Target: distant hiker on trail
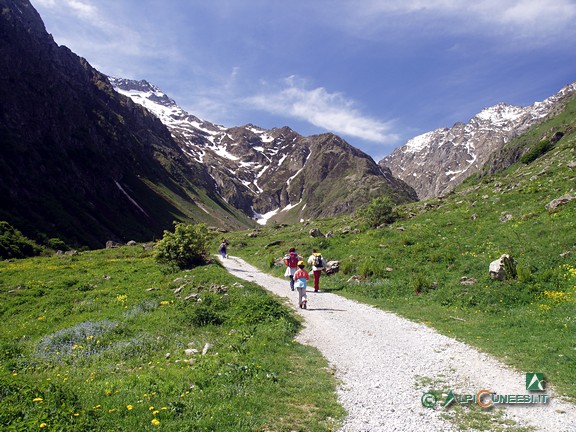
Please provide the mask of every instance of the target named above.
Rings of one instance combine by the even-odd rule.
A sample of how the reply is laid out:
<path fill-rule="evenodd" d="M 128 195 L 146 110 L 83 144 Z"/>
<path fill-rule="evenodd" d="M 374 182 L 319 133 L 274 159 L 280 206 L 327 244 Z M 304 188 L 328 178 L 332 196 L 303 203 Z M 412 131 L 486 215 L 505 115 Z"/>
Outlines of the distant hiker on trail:
<path fill-rule="evenodd" d="M 227 252 L 227 246 L 230 244 L 225 240 L 227 239 L 223 239 L 221 245 L 220 243 L 219 252 L 223 258 L 227 258 L 228 257 Z"/>
<path fill-rule="evenodd" d="M 291 278 L 290 279 L 290 287 L 293 292 L 294 290 L 294 275 L 298 268 L 298 262 L 303 258 L 296 253 L 295 248 L 289 248 L 289 253 L 284 256 L 284 262 L 287 267 L 284 276 Z"/>
<path fill-rule="evenodd" d="M 314 292 L 319 292 L 319 283 L 321 272 L 325 269 L 327 264 L 325 260 L 320 253 L 318 253 L 316 249 L 312 249 L 312 255 L 309 257 L 307 262 L 312 265 L 312 267 L 314 278 Z"/>
<path fill-rule="evenodd" d="M 298 261 L 298 269 L 293 277 L 295 282 L 295 286 L 298 292 L 299 296 L 299 307 L 306 309 L 307 307 L 307 295 L 306 297 L 307 280 L 309 280 L 309 274 L 305 269 L 305 265 L 304 261 Z"/>

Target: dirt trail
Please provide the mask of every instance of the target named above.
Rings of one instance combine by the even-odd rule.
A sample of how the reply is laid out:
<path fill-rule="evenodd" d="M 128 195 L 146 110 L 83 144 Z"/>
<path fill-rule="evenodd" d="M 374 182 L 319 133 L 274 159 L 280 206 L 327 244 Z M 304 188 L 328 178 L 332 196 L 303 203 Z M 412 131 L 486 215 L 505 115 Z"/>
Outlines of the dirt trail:
<path fill-rule="evenodd" d="M 342 383 L 338 390 L 339 400 L 348 412 L 341 431 L 400 431 L 421 432 L 458 430 L 453 424 L 442 418 L 443 414 L 453 412 L 456 401 L 450 408 L 442 408 L 446 395 L 437 401 L 434 409 L 422 406 L 422 395 L 428 390 L 452 390 L 457 395 L 475 395 L 481 390 L 489 390 L 501 395 L 526 395 L 526 374 L 514 371 L 490 357 L 462 343 L 439 334 L 425 325 L 406 320 L 396 315 L 325 292 L 308 292 L 308 310 L 297 309 L 297 293 L 290 291 L 288 280 L 267 275 L 237 257 L 219 260 L 233 275 L 258 284 L 277 295 L 285 298 L 305 318 L 305 327 L 298 337 L 298 341 L 318 348 L 336 370 L 336 376 Z M 514 404 L 498 405 L 498 409 L 505 408 L 506 417 L 517 422 L 517 426 L 533 426 L 535 430 L 555 432 L 576 432 L 576 407 L 555 397 L 551 389 L 544 391 L 549 397 L 549 404 Z M 320 285 L 328 283 L 328 278 L 323 278 Z M 481 400 L 490 400 L 488 395 Z"/>

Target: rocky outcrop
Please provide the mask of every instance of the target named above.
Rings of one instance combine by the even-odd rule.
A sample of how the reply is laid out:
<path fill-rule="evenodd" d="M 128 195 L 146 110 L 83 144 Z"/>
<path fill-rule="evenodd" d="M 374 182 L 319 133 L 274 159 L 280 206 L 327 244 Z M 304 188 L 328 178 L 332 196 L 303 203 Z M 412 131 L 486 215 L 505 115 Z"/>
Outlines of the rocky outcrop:
<path fill-rule="evenodd" d="M 545 208 L 549 211 L 553 211 L 557 209 L 557 208 L 566 204 L 570 202 L 575 199 L 575 196 L 569 193 L 553 200 L 547 204 L 546 204 Z"/>

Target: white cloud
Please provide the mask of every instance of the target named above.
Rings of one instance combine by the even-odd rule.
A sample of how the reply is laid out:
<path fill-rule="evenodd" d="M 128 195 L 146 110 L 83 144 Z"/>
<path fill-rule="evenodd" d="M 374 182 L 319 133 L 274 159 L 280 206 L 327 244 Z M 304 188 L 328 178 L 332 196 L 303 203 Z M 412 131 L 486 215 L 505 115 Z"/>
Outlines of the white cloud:
<path fill-rule="evenodd" d="M 365 0 L 350 4 L 346 2 L 340 3 L 343 9 L 335 9 L 329 18 L 333 20 L 339 16 L 338 25 L 344 25 L 360 34 L 372 35 L 388 31 L 394 32 L 399 28 L 413 28 L 417 26 L 420 34 L 427 30 L 435 32 L 491 36 L 504 36 L 514 39 L 520 39 L 540 44 L 559 39 L 570 38 L 574 34 L 573 23 L 576 18 L 576 3 L 572 0 L 478 0 L 473 2 L 457 0 Z"/>
<path fill-rule="evenodd" d="M 340 134 L 378 143 L 389 143 L 398 141 L 398 135 L 392 132 L 390 122 L 385 122 L 365 116 L 355 107 L 355 103 L 340 93 L 330 93 L 324 88 L 306 89 L 304 81 L 300 81 L 295 77 L 291 77 L 285 80 L 284 88 L 272 92 L 264 93 L 248 98 L 247 101 L 252 107 L 279 115 L 287 116 L 308 122 L 318 127 Z"/>
<path fill-rule="evenodd" d="M 80 17 L 84 19 L 90 20 L 98 17 L 98 11 L 96 7 L 88 3 L 76 0 L 67 0 L 68 6 Z"/>
<path fill-rule="evenodd" d="M 89 1 L 85 0 L 34 0 L 34 3 L 40 7 L 52 10 L 63 16 L 69 15 L 78 18 L 92 26 L 107 28 L 111 27 L 110 23 L 106 22 L 101 15 L 97 7 Z"/>

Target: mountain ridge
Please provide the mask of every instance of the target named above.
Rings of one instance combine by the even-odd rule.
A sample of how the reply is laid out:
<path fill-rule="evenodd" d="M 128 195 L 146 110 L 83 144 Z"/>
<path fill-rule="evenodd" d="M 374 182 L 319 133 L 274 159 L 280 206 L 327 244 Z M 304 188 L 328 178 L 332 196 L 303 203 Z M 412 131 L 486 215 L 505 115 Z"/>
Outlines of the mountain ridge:
<path fill-rule="evenodd" d="M 125 242 L 129 240 L 149 241 L 171 226 L 174 220 L 202 221 L 214 226 L 249 227 L 252 222 L 221 199 L 211 178 L 202 165 L 186 158 L 161 121 L 146 110 L 113 90 L 106 77 L 66 47 L 58 46 L 47 32 L 40 16 L 27 0 L 0 0 L 0 77 L 0 220 L 5 220 L 29 236 L 44 241 L 51 237 L 57 237 L 74 246 L 101 247 L 108 240 Z"/>
<path fill-rule="evenodd" d="M 109 77 L 110 82 L 117 91 L 150 110 L 169 128 L 174 138 L 190 158 L 205 165 L 226 201 L 264 223 L 269 217 L 282 222 L 327 217 L 350 212 L 382 194 L 391 196 L 394 202 L 401 203 L 416 200 L 416 193 L 403 182 L 395 178 L 387 168 L 379 167 L 371 157 L 334 134 L 328 133 L 304 137 L 286 126 L 267 130 L 251 124 L 228 128 L 202 120 L 186 112 L 157 87 L 144 80 L 140 81 L 114 77 Z"/>
<path fill-rule="evenodd" d="M 415 189 L 420 200 L 443 195 L 449 192 L 468 177 L 481 171 L 484 164 L 489 160 L 490 156 L 502 149 L 511 140 L 523 134 L 531 128 L 541 122 L 549 115 L 557 112 L 565 101 L 576 93 L 576 82 L 565 86 L 552 96 L 526 107 L 513 106 L 502 102 L 490 107 L 484 108 L 466 123 L 458 122 L 450 128 L 441 128 L 424 133 L 409 140 L 402 146 L 394 150 L 390 155 L 379 161 L 379 165 L 390 168 L 393 175 L 403 180 Z"/>

